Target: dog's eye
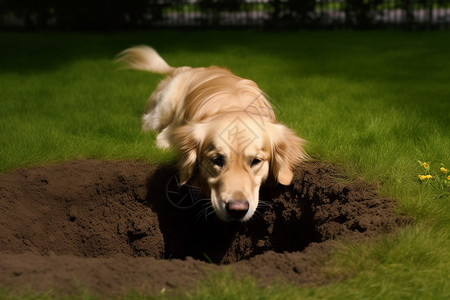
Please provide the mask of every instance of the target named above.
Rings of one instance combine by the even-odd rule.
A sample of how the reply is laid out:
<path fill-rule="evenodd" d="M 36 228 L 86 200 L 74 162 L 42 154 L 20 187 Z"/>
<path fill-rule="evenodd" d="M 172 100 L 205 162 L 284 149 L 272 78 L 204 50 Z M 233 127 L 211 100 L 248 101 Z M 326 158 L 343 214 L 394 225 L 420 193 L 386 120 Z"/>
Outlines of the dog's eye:
<path fill-rule="evenodd" d="M 262 161 L 260 159 L 256 158 L 254 158 L 251 163 L 251 167 L 253 167 L 261 163 Z"/>
<path fill-rule="evenodd" d="M 216 155 L 218 156 L 213 157 L 211 160 L 213 164 L 219 167 L 223 167 L 223 166 L 225 162 L 225 158 L 221 155 Z"/>

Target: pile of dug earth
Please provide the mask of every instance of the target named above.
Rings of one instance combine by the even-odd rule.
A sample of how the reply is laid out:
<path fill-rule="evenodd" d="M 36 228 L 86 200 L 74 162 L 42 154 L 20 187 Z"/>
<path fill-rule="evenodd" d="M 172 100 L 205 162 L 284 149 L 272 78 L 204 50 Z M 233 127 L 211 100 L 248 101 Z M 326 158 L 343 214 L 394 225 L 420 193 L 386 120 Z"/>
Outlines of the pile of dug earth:
<path fill-rule="evenodd" d="M 292 185 L 261 190 L 261 206 L 255 216 L 246 223 L 227 224 L 220 222 L 212 212 L 207 199 L 200 199 L 189 189 L 179 189 L 176 183 L 176 171 L 172 167 L 127 161 L 79 160 L 56 165 L 21 169 L 0 175 L 0 287 L 19 292 L 25 290 L 46 291 L 51 290 L 64 294 L 76 293 L 85 288 L 96 294 L 117 296 L 130 290 L 148 293 L 157 293 L 164 289 L 179 292 L 195 287 L 197 281 L 205 278 L 212 272 L 226 268 L 241 276 L 252 275 L 265 285 L 275 281 L 300 285 L 321 284 L 326 282 L 321 263 L 338 240 L 363 239 L 391 232 L 406 221 L 393 212 L 395 201 L 378 197 L 373 186 L 361 181 L 343 180 L 337 168 L 323 163 L 309 162 L 296 171 Z"/>

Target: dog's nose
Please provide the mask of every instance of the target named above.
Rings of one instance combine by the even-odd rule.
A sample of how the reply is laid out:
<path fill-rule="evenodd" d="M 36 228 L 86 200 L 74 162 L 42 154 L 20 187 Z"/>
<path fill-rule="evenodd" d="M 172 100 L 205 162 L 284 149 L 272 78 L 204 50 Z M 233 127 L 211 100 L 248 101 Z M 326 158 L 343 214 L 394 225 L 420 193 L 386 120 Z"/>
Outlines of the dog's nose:
<path fill-rule="evenodd" d="M 249 204 L 247 200 L 231 200 L 226 203 L 226 209 L 231 218 L 237 220 L 242 219 L 246 214 L 249 209 Z"/>

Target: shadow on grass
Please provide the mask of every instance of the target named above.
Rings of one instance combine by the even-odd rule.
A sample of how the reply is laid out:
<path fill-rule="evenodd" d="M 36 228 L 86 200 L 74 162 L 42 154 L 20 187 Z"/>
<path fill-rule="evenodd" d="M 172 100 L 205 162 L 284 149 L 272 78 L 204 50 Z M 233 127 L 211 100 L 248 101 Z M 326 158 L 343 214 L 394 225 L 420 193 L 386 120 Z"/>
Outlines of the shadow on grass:
<path fill-rule="evenodd" d="M 312 32 L 269 32 L 247 31 L 151 31 L 149 32 L 87 33 L 62 32 L 0 33 L 0 67 L 1 71 L 26 72 L 46 71 L 80 59 L 101 59 L 112 60 L 117 53 L 128 47 L 139 44 L 147 44 L 153 46 L 165 56 L 176 52 L 186 53 L 185 65 L 191 65 L 192 56 L 221 55 L 226 52 L 232 52 L 250 58 L 255 55 L 263 55 L 276 60 L 286 60 L 293 71 L 297 70 L 293 75 L 303 74 L 308 75 L 320 74 L 346 76 L 353 71 L 348 64 L 343 66 L 342 62 L 351 62 L 362 67 L 377 62 L 377 57 L 380 53 L 391 54 L 388 58 L 395 58 L 398 65 L 409 59 L 414 57 L 417 52 L 424 54 L 428 50 L 439 56 L 437 46 L 442 49 L 442 54 L 449 53 L 444 50 L 450 50 L 450 39 L 439 32 L 413 35 L 409 33 L 388 31 L 384 32 L 328 32 L 324 31 Z M 415 59 L 414 64 L 423 64 Z"/>

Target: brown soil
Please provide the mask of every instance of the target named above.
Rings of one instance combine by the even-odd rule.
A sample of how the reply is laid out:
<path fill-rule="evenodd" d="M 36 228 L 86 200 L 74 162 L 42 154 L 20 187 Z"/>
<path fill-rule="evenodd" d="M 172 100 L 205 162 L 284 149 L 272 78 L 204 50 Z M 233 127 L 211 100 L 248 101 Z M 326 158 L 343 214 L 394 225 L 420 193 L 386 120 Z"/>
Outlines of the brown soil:
<path fill-rule="evenodd" d="M 320 163 L 308 163 L 296 172 L 293 184 L 288 187 L 279 186 L 261 191 L 263 204 L 258 213 L 248 223 L 226 224 L 219 221 L 208 207 L 208 200 L 199 200 L 194 190 L 177 190 L 173 168 L 129 161 L 115 162 L 87 160 L 69 162 L 59 165 L 21 169 L 8 174 L 0 174 L 0 286 L 19 291 L 32 287 L 36 291 L 56 290 L 60 293 L 76 293 L 86 287 L 95 293 L 107 295 L 119 295 L 130 289 L 142 292 L 158 293 L 161 289 L 182 291 L 204 278 L 213 270 L 222 270 L 226 264 L 238 275 L 252 275 L 267 284 L 275 280 L 299 284 L 315 284 L 325 282 L 320 262 L 332 248 L 334 240 L 370 237 L 382 233 L 390 232 L 404 220 L 393 212 L 394 201 L 377 197 L 373 186 L 361 181 L 345 182 L 338 180 L 337 168 Z"/>

